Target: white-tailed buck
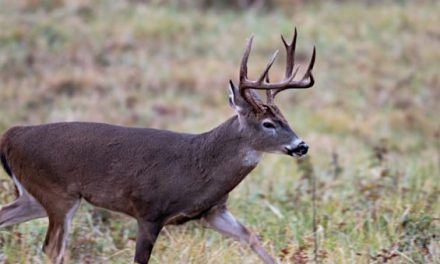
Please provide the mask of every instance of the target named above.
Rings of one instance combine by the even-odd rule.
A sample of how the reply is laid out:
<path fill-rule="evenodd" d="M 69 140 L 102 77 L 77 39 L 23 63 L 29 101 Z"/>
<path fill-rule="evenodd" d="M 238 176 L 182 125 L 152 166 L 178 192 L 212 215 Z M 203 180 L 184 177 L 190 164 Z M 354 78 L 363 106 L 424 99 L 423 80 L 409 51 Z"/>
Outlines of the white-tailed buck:
<path fill-rule="evenodd" d="M 265 263 L 277 263 L 261 245 L 257 237 L 236 220 L 228 210 L 226 204 L 229 194 L 258 164 L 261 154 L 265 152 L 286 154 L 292 156 L 304 156 L 309 148 L 292 130 L 274 102 L 274 98 L 278 93 L 287 89 L 300 89 L 312 87 L 314 83 L 312 72 L 315 59 L 315 48 L 306 72 L 299 80 L 295 78 L 299 67 L 295 67 L 294 57 L 297 29 L 290 44 L 282 37 L 287 55 L 287 63 L 284 80 L 278 83 L 270 83 L 268 75 L 276 56 L 276 52 L 258 79 L 254 81 L 247 78 L 247 63 L 252 44 L 252 36 L 249 40 L 241 62 L 239 87 L 229 82 L 229 101 L 236 114 L 209 132 L 198 134 L 189 134 L 146 128 L 132 128 L 106 124 L 77 122 L 15 127 L 8 129 L 0 139 L 0 156 L 3 167 L 13 180 L 18 193 L 18 199 L 0 209 L 0 228 L 42 217 L 49 217 L 49 225 L 42 249 L 54 263 L 62 263 L 70 224 L 75 212 L 83 199 L 95 206 L 123 213 L 137 219 L 138 229 L 134 261 L 138 263 L 148 263 L 155 240 L 163 227 L 170 224 L 181 224 L 191 220 L 200 220 L 216 231 L 248 244 Z M 262 102 L 255 90 L 266 90 L 267 102 Z"/>

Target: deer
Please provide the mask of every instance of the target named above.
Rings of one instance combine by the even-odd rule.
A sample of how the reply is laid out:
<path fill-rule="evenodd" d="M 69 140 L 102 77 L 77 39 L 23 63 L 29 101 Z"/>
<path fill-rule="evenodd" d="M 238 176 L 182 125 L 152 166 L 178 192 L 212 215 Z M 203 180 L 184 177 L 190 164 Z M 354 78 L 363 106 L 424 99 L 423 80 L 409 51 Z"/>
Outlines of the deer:
<path fill-rule="evenodd" d="M 315 46 L 307 68 L 300 78 L 295 78 L 301 66 L 295 64 L 295 51 L 297 32 L 295 28 L 292 40 L 288 42 L 281 34 L 286 53 L 285 78 L 279 82 L 270 82 L 269 71 L 277 56 L 278 50 L 272 56 L 258 79 L 252 80 L 247 77 L 247 65 L 252 46 L 253 36 L 249 38 L 240 64 L 238 88 L 230 79 L 229 84 L 229 102 L 236 114 L 208 132 L 198 134 L 182 133 L 159 129 L 126 127 L 102 123 L 80 122 L 65 122 L 28 126 L 15 126 L 6 130 L 0 140 L 0 159 L 2 166 L 15 185 L 17 196 L 13 202 L 2 207 L 0 211 L 0 228 L 48 216 L 48 227 L 42 249 L 51 262 L 57 264 L 63 263 L 71 222 L 81 202 L 85 200 L 91 205 L 127 215 L 135 219 L 138 227 L 135 247 L 134 262 L 142 264 L 148 263 L 156 240 L 161 230 L 168 225 L 178 225 L 194 220 L 226 236 L 237 240 L 250 247 L 265 264 L 279 263 L 266 250 L 258 236 L 238 221 L 227 208 L 228 194 L 257 166 L 263 153 L 277 153 L 299 158 L 307 154 L 309 147 L 291 128 L 274 101 L 276 94 L 288 89 L 303 89 L 312 87 L 315 81 L 312 72 L 316 55 Z M 263 102 L 261 94 L 256 90 L 264 90 L 267 100 Z"/>

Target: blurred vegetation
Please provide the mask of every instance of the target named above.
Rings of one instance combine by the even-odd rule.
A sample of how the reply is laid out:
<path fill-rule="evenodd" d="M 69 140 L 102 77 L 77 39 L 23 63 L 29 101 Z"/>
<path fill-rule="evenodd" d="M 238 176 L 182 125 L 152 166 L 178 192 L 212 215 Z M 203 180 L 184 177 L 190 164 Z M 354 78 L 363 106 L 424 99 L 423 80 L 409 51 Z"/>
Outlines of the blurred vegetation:
<path fill-rule="evenodd" d="M 288 157 L 267 154 L 258 168 L 231 194 L 230 209 L 242 222 L 260 234 L 267 248 L 286 263 L 310 263 L 314 258 L 314 238 L 318 237 L 319 259 L 324 263 L 440 263 L 440 95 L 440 3 L 436 1 L 298 1 L 283 0 L 261 1 L 166 1 L 17 0 L 0 2 L 0 132 L 13 125 L 79 120 L 168 129 L 189 132 L 201 132 L 212 128 L 233 114 L 227 103 L 227 80 L 238 80 L 238 66 L 246 40 L 251 34 L 255 35 L 254 49 L 249 62 L 250 76 L 257 76 L 274 50 L 283 48 L 278 34 L 291 35 L 295 25 L 299 30 L 297 61 L 306 63 L 315 44 L 317 49 L 316 84 L 311 90 L 285 92 L 276 100 L 293 127 L 311 146 L 310 159 L 305 167 Z M 92 208 L 84 203 L 74 219 L 68 254 L 71 263 L 131 263 L 136 232 L 135 222 L 123 216 Z M 153 253 L 152 263 L 256 263 L 258 258 L 248 249 L 192 222 L 181 227 L 167 227 L 162 233 Z M 47 220 L 43 219 L 0 230 L 0 263 L 45 263 L 41 249 Z M 0 184 L 0 204 L 14 200 L 12 181 L 1 171 Z M 316 180 L 317 234 L 313 234 L 311 170 Z M 273 79 L 282 78 L 284 64 L 282 55 L 273 69 Z"/>

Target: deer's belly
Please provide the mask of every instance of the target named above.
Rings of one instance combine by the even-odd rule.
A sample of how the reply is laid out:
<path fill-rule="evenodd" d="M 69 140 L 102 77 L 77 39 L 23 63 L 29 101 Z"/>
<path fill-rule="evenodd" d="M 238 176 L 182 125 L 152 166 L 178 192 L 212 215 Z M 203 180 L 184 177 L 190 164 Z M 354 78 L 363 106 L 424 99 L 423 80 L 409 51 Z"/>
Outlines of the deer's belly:
<path fill-rule="evenodd" d="M 219 199 L 215 200 L 215 202 L 197 203 L 196 203 L 182 211 L 168 218 L 166 222 L 167 225 L 177 225 L 185 223 L 188 221 L 192 220 L 196 220 L 202 218 L 212 207 L 226 203 L 228 198 L 227 194 L 225 195 Z"/>

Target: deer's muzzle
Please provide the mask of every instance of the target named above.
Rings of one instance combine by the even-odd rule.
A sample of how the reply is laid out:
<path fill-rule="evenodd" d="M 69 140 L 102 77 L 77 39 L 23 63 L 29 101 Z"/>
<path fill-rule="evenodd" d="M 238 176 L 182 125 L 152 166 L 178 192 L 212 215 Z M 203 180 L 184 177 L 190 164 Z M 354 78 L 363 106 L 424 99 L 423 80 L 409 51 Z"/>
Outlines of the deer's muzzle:
<path fill-rule="evenodd" d="M 302 141 L 294 147 L 288 146 L 285 147 L 286 150 L 288 155 L 293 156 L 298 156 L 300 157 L 305 155 L 306 154 L 307 154 L 309 147 L 304 141 Z"/>

